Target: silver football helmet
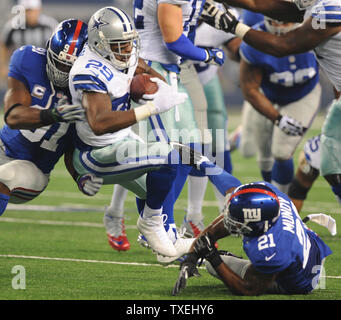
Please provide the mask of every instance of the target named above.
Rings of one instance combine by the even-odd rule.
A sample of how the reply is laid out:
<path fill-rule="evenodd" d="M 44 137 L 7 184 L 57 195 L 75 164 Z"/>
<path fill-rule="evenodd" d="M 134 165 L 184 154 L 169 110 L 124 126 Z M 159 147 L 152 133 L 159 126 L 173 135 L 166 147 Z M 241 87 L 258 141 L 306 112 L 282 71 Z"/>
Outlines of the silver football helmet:
<path fill-rule="evenodd" d="M 316 0 L 292 0 L 292 2 L 294 2 L 298 8 L 298 9 L 303 10 L 304 10 L 309 7 L 313 5 L 318 1 Z"/>
<path fill-rule="evenodd" d="M 128 68 L 138 63 L 139 40 L 139 36 L 133 25 L 131 18 L 123 11 L 115 7 L 104 7 L 93 14 L 88 24 L 88 42 L 89 48 L 110 61 L 113 66 L 120 70 Z"/>

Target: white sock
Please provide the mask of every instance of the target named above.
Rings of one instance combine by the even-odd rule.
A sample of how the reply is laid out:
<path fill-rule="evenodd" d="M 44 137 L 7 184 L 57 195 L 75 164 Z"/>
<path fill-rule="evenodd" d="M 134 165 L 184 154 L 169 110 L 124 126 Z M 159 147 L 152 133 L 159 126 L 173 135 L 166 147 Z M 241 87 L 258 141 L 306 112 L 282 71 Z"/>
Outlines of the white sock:
<path fill-rule="evenodd" d="M 162 208 L 158 209 L 153 209 L 147 206 L 149 205 L 145 204 L 142 217 L 145 218 L 143 219 L 149 218 L 155 215 L 161 215 L 162 211 Z"/>
<path fill-rule="evenodd" d="M 111 213 L 110 214 L 114 217 L 123 217 L 124 209 L 124 205 L 128 191 L 128 190 L 123 187 L 120 185 L 114 185 L 114 187 L 111 201 L 110 205 L 106 208 L 106 211 Z"/>
<path fill-rule="evenodd" d="M 202 207 L 206 190 L 208 179 L 207 177 L 188 176 L 188 201 L 187 216 L 188 220 L 198 220 L 202 219 Z"/>
<path fill-rule="evenodd" d="M 221 194 L 217 188 L 213 185 L 215 195 L 218 202 L 219 212 L 221 212 L 223 210 L 225 201 L 225 197 Z"/>

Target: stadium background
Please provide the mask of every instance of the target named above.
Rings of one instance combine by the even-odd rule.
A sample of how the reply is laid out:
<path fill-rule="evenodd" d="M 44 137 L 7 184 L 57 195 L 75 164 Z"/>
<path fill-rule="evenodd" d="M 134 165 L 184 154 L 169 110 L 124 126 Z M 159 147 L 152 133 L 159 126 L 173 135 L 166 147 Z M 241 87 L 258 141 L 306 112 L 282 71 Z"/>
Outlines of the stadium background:
<path fill-rule="evenodd" d="M 51 177 L 51 182 L 39 199 L 34 200 L 25 208 L 10 207 L 1 218 L 0 229 L 0 300 L 97 299 L 126 300 L 172 300 L 170 292 L 178 273 L 178 266 L 164 268 L 157 264 L 155 255 L 137 245 L 136 214 L 134 198 L 130 193 L 127 200 L 125 211 L 128 236 L 132 246 L 128 254 L 115 252 L 108 246 L 102 221 L 103 209 L 110 201 L 113 186 L 105 186 L 93 199 L 82 195 L 64 169 L 63 164 L 59 163 Z M 98 9 L 111 4 L 125 9 L 132 14 L 132 0 L 43 0 L 43 13 L 54 17 L 59 21 L 69 18 L 78 18 L 87 22 L 90 16 Z M 301 296 L 265 296 L 254 298 L 233 296 L 216 280 L 201 271 L 203 277 L 191 280 L 188 287 L 176 300 L 233 300 L 248 299 L 281 300 L 302 300 Z M 327 263 L 327 275 L 325 287 L 315 293 L 303 298 L 310 300 L 339 300 L 341 296 L 341 248 L 339 236 L 331 237 L 327 230 L 314 224 L 309 224 L 331 247 L 334 253 L 332 257 Z M 220 72 L 230 119 L 229 130 L 236 128 L 240 120 L 240 110 L 243 100 L 238 81 L 238 64 L 227 60 Z M 309 195 L 304 207 L 304 214 L 322 212 L 332 215 L 341 224 L 341 211 L 327 183 L 320 177 Z M 243 183 L 261 179 L 254 159 L 244 159 L 236 151 L 232 156 L 235 174 Z M 332 98 L 332 89 L 322 74 L 323 97 L 321 113 L 304 140 L 319 133 L 325 112 L 325 108 Z M 14 265 L 22 265 L 26 268 L 27 280 L 26 290 L 14 290 L 11 282 L 14 276 L 11 272 Z M 210 222 L 217 214 L 215 198 L 212 189 L 209 185 L 204 205 L 205 223 Z M 2 1 L 0 3 L 0 28 L 13 16 L 11 10 L 16 1 Z M 229 238 L 218 242 L 221 248 L 230 250 L 236 254 L 243 255 L 239 239 Z M 186 187 L 175 208 L 176 222 L 180 225 L 187 202 Z M 6 85 L 6 80 L 0 83 L 0 112 Z"/>

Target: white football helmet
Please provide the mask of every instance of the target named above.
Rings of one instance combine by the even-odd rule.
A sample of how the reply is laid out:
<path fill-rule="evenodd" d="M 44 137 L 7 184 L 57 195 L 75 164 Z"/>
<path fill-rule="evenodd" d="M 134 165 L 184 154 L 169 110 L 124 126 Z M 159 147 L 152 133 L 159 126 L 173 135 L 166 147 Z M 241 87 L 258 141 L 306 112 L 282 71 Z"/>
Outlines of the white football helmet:
<path fill-rule="evenodd" d="M 89 48 L 110 61 L 113 66 L 120 70 L 126 69 L 137 64 L 138 60 L 139 42 L 139 36 L 133 25 L 129 16 L 123 11 L 115 7 L 104 7 L 93 14 L 88 24 L 88 42 Z"/>

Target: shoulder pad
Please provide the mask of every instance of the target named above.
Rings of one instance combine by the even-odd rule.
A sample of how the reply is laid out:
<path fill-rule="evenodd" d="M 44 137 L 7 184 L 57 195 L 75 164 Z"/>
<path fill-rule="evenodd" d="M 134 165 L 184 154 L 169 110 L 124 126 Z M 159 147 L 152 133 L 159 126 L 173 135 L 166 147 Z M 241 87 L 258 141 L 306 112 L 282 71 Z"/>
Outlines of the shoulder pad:
<path fill-rule="evenodd" d="M 321 1 L 312 7 L 311 16 L 316 19 L 320 22 L 333 23 L 341 23 L 341 1 L 339 0 L 328 0 L 324 1 Z"/>
<path fill-rule="evenodd" d="M 181 5 L 189 3 L 192 0 L 158 0 L 158 3 L 167 3 L 177 5 Z"/>

